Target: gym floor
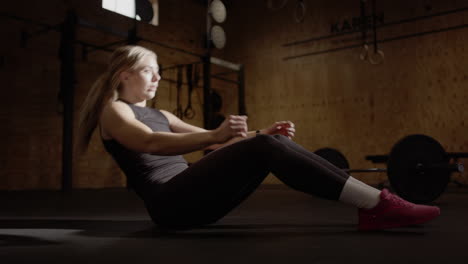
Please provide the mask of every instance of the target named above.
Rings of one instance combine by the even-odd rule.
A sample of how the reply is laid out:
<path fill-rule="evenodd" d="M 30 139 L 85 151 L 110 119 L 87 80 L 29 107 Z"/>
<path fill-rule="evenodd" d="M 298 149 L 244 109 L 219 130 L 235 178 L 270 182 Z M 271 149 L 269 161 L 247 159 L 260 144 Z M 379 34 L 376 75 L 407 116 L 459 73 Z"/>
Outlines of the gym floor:
<path fill-rule="evenodd" d="M 468 227 L 466 223 L 468 216 L 468 192 L 464 189 L 450 188 L 434 203 L 442 208 L 442 216 L 426 225 L 376 232 L 358 232 L 355 228 L 357 217 L 356 210 L 352 207 L 335 202 L 318 199 L 283 187 L 270 187 L 266 185 L 258 190 L 245 202 L 216 224 L 198 229 L 168 233 L 162 233 L 154 227 L 138 197 L 125 189 L 87 190 L 75 190 L 69 193 L 50 191 L 30 191 L 0 192 L 2 207 L 0 219 L 0 260 L 1 264 L 12 263 L 130 263 L 236 263 L 426 263 L 466 263 L 468 256 Z"/>

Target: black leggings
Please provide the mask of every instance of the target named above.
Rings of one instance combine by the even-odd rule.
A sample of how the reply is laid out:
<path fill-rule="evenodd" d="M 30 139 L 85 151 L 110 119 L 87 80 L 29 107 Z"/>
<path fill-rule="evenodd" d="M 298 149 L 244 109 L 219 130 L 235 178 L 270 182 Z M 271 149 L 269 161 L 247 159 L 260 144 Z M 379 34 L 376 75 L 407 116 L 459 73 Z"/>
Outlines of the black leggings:
<path fill-rule="evenodd" d="M 155 223 L 162 227 L 173 228 L 190 228 L 215 222 L 224 216 L 249 196 L 271 172 L 285 184 L 297 190 L 331 200 L 337 200 L 349 175 L 325 160 L 283 136 L 258 135 L 255 137 L 243 140 L 210 153 L 164 184 L 155 186 L 151 195 L 144 200 L 149 213 Z"/>

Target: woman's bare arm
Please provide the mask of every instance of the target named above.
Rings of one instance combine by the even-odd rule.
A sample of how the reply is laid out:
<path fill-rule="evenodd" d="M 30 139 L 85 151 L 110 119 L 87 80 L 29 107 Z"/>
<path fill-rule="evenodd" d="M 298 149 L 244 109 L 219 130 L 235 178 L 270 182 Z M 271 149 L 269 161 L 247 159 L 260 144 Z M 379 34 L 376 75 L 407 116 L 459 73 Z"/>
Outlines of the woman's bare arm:
<path fill-rule="evenodd" d="M 128 148 L 137 152 L 150 153 L 158 155 L 175 155 L 184 154 L 198 150 L 204 149 L 214 144 L 224 143 L 233 137 L 240 136 L 245 136 L 246 130 L 245 118 L 235 116 L 230 124 L 226 124 L 215 130 L 200 130 L 188 132 L 171 133 L 169 132 L 154 132 L 147 126 L 136 119 L 133 112 L 127 104 L 120 102 L 112 102 L 105 107 L 101 116 L 101 125 L 103 129 L 109 136 Z"/>
<path fill-rule="evenodd" d="M 185 122 L 173 114 L 169 112 L 164 110 L 159 110 L 164 114 L 168 120 L 170 125 L 171 130 L 177 133 L 201 132 L 205 132 L 210 131 L 203 128 L 189 124 Z M 248 131 L 246 137 L 239 136 L 232 138 L 226 142 L 221 144 L 213 144 L 206 147 L 203 149 L 210 150 L 215 150 L 221 147 L 226 146 L 241 140 L 251 137 L 255 136 L 255 131 Z"/>
<path fill-rule="evenodd" d="M 112 102 L 105 107 L 101 116 L 101 125 L 108 135 L 126 147 L 137 152 L 147 153 L 151 153 L 159 155 L 174 155 L 183 154 L 205 148 L 207 146 L 217 143 L 218 139 L 213 131 L 209 131 L 185 133 L 154 132 L 147 126 L 135 118 L 134 114 L 128 105 L 120 102 Z"/>

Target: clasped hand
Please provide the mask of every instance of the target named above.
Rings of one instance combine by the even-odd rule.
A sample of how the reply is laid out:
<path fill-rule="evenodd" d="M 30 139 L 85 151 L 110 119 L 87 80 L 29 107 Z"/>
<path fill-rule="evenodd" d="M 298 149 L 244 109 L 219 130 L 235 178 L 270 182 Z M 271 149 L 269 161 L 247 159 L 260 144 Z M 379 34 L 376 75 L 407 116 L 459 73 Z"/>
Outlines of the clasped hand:
<path fill-rule="evenodd" d="M 247 120 L 247 116 L 229 115 L 224 121 L 216 130 L 216 134 L 219 142 L 225 142 L 235 137 L 241 137 L 246 138 L 248 130 Z M 291 139 L 295 136 L 295 126 L 293 122 L 289 121 L 278 121 L 273 124 L 269 127 L 260 130 L 261 135 L 262 134 L 274 135 L 278 134 L 283 135 Z"/>
<path fill-rule="evenodd" d="M 225 142 L 230 139 L 236 137 L 247 137 L 248 128 L 247 123 L 247 116 L 229 115 L 217 129 L 216 129 L 218 140 L 221 143 Z"/>
<path fill-rule="evenodd" d="M 260 130 L 260 133 L 265 134 L 273 135 L 278 134 L 283 135 L 291 139 L 295 136 L 295 126 L 293 122 L 289 121 L 279 121 L 274 123 L 274 124 L 267 128 Z"/>

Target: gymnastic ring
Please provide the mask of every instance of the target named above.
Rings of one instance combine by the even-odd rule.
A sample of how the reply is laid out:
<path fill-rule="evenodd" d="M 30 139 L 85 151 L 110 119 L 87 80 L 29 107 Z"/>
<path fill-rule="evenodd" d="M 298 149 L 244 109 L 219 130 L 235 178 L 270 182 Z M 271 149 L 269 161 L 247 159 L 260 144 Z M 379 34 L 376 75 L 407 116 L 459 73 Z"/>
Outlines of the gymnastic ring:
<path fill-rule="evenodd" d="M 364 43 L 363 48 L 359 56 L 359 58 L 363 61 L 367 60 L 369 56 L 369 47 L 366 43 L 365 45 Z"/>
<path fill-rule="evenodd" d="M 381 64 L 384 60 L 385 59 L 384 52 L 381 50 L 377 50 L 377 52 L 373 52 L 369 54 L 368 58 L 369 62 L 373 65 Z"/>
<path fill-rule="evenodd" d="M 188 119 L 193 119 L 195 115 L 195 113 L 194 109 L 190 106 L 188 106 L 184 111 L 183 116 L 187 118 Z"/>
<path fill-rule="evenodd" d="M 305 16 L 306 12 L 306 8 L 305 4 L 303 0 L 298 0 L 295 8 L 294 15 L 294 16 L 296 23 L 300 23 L 304 21 Z"/>

